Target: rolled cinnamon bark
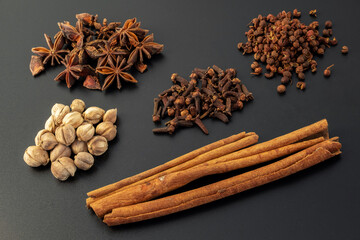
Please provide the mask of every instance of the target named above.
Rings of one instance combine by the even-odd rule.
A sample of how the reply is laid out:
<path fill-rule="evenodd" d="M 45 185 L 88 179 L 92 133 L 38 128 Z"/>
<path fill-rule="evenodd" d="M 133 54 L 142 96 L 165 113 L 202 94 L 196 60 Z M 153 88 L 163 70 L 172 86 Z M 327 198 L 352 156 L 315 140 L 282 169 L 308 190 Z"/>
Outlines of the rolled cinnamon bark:
<path fill-rule="evenodd" d="M 135 204 L 149 200 L 181 187 L 199 178 L 209 175 L 223 173 L 242 168 L 258 164 L 285 156 L 314 145 L 325 140 L 321 137 L 315 139 L 301 142 L 254 155 L 245 158 L 230 160 L 232 161 L 216 163 L 216 159 L 184 170 L 166 174 L 147 182 L 123 190 L 108 196 L 91 204 L 91 207 L 98 217 L 102 217 L 114 208 Z M 211 165 L 210 162 L 214 162 Z"/>
<path fill-rule="evenodd" d="M 220 162 L 225 162 L 233 159 L 237 159 L 247 157 L 281 147 L 297 142 L 315 138 L 323 136 L 325 139 L 329 139 L 328 132 L 328 124 L 326 119 L 321 120 L 315 123 L 286 134 L 265 142 L 254 145 L 245 149 L 240 150 L 223 156 L 213 161 Z"/>
<path fill-rule="evenodd" d="M 111 226 L 135 222 L 145 220 L 162 216 L 181 211 L 211 202 L 265 184 L 285 177 L 312 166 L 332 157 L 340 153 L 341 144 L 330 140 L 306 149 L 276 162 L 249 172 L 196 189 L 167 197 L 137 204 L 113 209 L 111 213 L 106 214 L 103 221 L 108 225 Z"/>
<path fill-rule="evenodd" d="M 245 147 L 253 144 L 258 141 L 258 136 L 251 135 L 252 133 L 245 134 L 242 139 L 238 140 L 240 144 L 235 142 L 223 145 L 223 146 L 204 152 L 191 160 L 191 155 L 186 154 L 186 158 L 181 157 L 145 172 L 93 191 L 88 193 L 89 198 L 86 201 L 88 207 L 96 206 L 94 203 L 104 198 L 117 193 L 131 187 L 144 183 L 162 176 L 162 175 L 190 168 L 194 166 L 213 159 L 216 158 L 217 163 L 246 157 L 278 148 L 306 139 L 310 139 L 314 137 L 322 136 L 328 139 L 328 124 L 326 119 L 324 119 L 315 123 L 292 132 L 262 143 L 234 152 L 234 151 Z M 235 146 L 239 147 L 237 149 L 233 147 Z M 227 152 L 223 150 L 227 148 Z M 176 163 L 180 163 L 177 166 Z"/>
<path fill-rule="evenodd" d="M 174 159 L 161 165 L 128 178 L 122 180 L 112 184 L 105 186 L 87 193 L 89 197 L 86 201 L 88 206 L 99 198 L 106 195 L 110 194 L 115 191 L 122 188 L 146 179 L 147 181 L 149 177 L 155 178 L 158 174 L 175 167 L 178 167 L 182 164 L 197 157 L 200 158 L 206 153 L 210 152 L 214 150 L 228 145 L 237 142 L 242 139 L 246 138 L 246 140 L 240 143 L 231 145 L 230 148 L 236 146 L 235 150 L 248 146 L 257 142 L 258 136 L 254 133 L 248 133 L 242 132 L 237 134 L 210 144 L 195 150 L 191 152 Z M 247 137 L 250 137 L 250 141 Z"/>

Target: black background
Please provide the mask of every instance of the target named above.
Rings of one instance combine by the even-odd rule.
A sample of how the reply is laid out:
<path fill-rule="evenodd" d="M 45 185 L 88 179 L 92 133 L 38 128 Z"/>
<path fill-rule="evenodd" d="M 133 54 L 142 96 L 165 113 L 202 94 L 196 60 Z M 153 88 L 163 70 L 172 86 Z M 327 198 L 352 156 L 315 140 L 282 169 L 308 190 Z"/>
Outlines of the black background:
<path fill-rule="evenodd" d="M 312 1 L 153 1 L 8 1 L 0 0 L 1 52 L 0 139 L 0 239 L 278 239 L 359 239 L 360 198 L 359 163 L 359 118 L 360 114 L 359 45 L 358 5 L 356 1 L 328 1 L 324 3 Z M 242 131 L 254 131 L 260 135 L 260 141 L 267 140 L 317 121 L 323 118 L 328 118 L 331 136 L 339 136 L 343 146 L 341 156 L 290 177 L 213 203 L 172 215 L 139 223 L 109 228 L 85 207 L 86 192 L 145 170 L 209 143 Z M 104 16 L 110 21 L 123 21 L 136 16 L 144 28 L 154 33 L 156 41 L 165 45 L 164 52 L 152 60 L 146 73 L 135 75 L 139 82 L 136 86 L 126 85 L 120 92 L 113 88 L 105 92 L 87 90 L 78 84 L 69 90 L 64 83 L 53 82 L 54 77 L 61 71 L 62 67 L 48 68 L 46 72 L 33 79 L 28 68 L 32 47 L 45 45 L 43 32 L 52 36 L 58 31 L 57 22 L 67 20 L 75 24 L 75 14 L 80 12 L 98 13 L 101 20 Z M 244 34 L 251 19 L 259 14 L 277 13 L 282 10 L 293 10 L 295 7 L 303 12 L 302 22 L 309 23 L 313 20 L 307 14 L 310 9 L 317 8 L 320 25 L 330 18 L 334 24 L 334 35 L 339 41 L 339 45 L 326 51 L 325 56 L 319 60 L 318 74 L 306 73 L 307 90 L 301 92 L 293 85 L 289 87 L 286 95 L 280 96 L 275 92 L 280 77 L 270 80 L 263 77 L 253 77 L 249 75 L 252 56 L 242 56 L 236 48 L 237 42 L 245 40 Z M 94 167 L 88 172 L 78 171 L 73 179 L 62 183 L 53 177 L 48 166 L 34 169 L 27 166 L 22 159 L 26 147 L 34 144 L 34 138 L 50 114 L 51 107 L 56 103 L 70 104 L 74 98 L 81 98 L 90 106 L 98 106 L 106 109 L 118 107 L 118 137 L 110 145 L 110 150 L 103 156 L 97 157 Z M 214 64 L 224 68 L 232 67 L 238 70 L 238 76 L 255 95 L 255 100 L 245 106 L 242 112 L 234 113 L 230 123 L 226 124 L 211 119 L 204 121 L 210 132 L 208 137 L 196 128 L 179 131 L 173 136 L 157 136 L 152 133 L 152 99 L 161 91 L 171 86 L 170 76 L 174 71 L 187 78 L 194 67 L 204 68 Z M 335 64 L 330 78 L 326 79 L 322 76 L 323 69 L 331 64 Z M 216 176 L 196 182 L 194 186 L 217 180 Z M 340 51 L 342 45 L 348 45 L 350 50 L 346 57 Z"/>

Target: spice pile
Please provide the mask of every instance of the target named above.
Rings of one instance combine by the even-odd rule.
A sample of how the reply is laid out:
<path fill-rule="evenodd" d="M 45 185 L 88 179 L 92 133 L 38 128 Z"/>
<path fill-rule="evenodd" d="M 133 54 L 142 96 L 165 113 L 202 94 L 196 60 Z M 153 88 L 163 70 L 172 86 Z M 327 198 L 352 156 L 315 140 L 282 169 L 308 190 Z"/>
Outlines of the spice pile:
<path fill-rule="evenodd" d="M 254 133 L 247 133 L 243 132 L 218 141 L 188 153 L 164 164 L 120 181 L 89 192 L 86 201 L 87 206 L 93 210 L 107 225 L 112 226 L 140 221 L 162 216 L 188 209 L 214 201 L 285 177 L 312 166 L 341 153 L 341 145 L 336 138 L 328 139 L 328 123 L 325 119 L 318 122 L 287 134 L 262 143 L 257 144 L 258 136 Z M 199 178 L 210 175 L 223 173 L 271 161 L 282 157 L 282 159 L 248 172 L 217 182 L 202 187 L 161 198 L 159 196 L 179 188 Z"/>
<path fill-rule="evenodd" d="M 195 68 L 190 76 L 189 81 L 175 73 L 170 77 L 174 85 L 161 93 L 154 100 L 153 122 L 158 122 L 164 117 L 168 116 L 174 119 L 167 122 L 165 127 L 152 129 L 154 133 L 165 133 L 172 134 L 178 127 L 191 127 L 196 124 L 206 135 L 208 131 L 201 120 L 207 117 L 217 118 L 226 124 L 234 111 L 243 109 L 243 103 L 254 99 L 253 95 L 240 80 L 236 77 L 236 73 L 235 69 L 231 68 L 224 70 L 215 65 L 211 68 L 203 69 Z M 197 86 L 200 82 L 200 87 Z"/>
<path fill-rule="evenodd" d="M 138 81 L 128 72 L 134 67 L 142 74 L 147 68 L 144 59 L 150 59 L 152 55 L 162 52 L 163 48 L 162 44 L 155 43 L 153 34 L 148 35 L 148 30 L 140 28 L 140 22 L 137 22 L 136 18 L 126 20 L 122 27 L 120 22 L 114 22 L 108 23 L 106 17 L 103 21 L 102 24 L 98 22 L 98 16 L 91 15 L 87 13 L 76 14 L 77 21 L 75 27 L 68 22 L 58 23 L 60 30 L 54 37 L 54 43 L 48 35 L 44 34 L 48 48 L 40 47 L 32 48 L 32 53 L 38 54 L 31 57 L 30 67 L 33 77 L 44 70 L 46 66 L 58 64 L 63 64 L 66 69 L 55 78 L 56 81 L 65 81 L 68 88 L 72 87 L 76 80 L 84 79 L 83 86 L 89 89 L 98 89 L 105 90 L 114 82 L 116 82 L 117 88 L 120 89 L 122 80 L 134 83 Z M 102 86 L 101 86 L 98 78 L 99 74 L 106 77 Z"/>
<path fill-rule="evenodd" d="M 51 110 L 51 115 L 46 122 L 43 130 L 39 131 L 35 138 L 35 146 L 31 146 L 27 148 L 24 154 L 24 160 L 29 166 L 34 167 L 45 166 L 51 160 L 51 171 L 55 178 L 64 181 L 75 174 L 77 168 L 84 170 L 90 169 L 94 163 L 94 156 L 99 156 L 106 152 L 108 148 L 108 141 L 112 140 L 116 137 L 117 131 L 115 124 L 117 117 L 117 109 L 111 109 L 105 112 L 104 110 L 98 107 L 90 107 L 85 110 L 85 103 L 79 99 L 75 99 L 72 103 L 70 107 L 59 103 L 55 104 Z M 73 156 L 74 160 L 69 157 Z"/>
<path fill-rule="evenodd" d="M 279 93 L 285 92 L 287 84 L 291 82 L 295 74 L 300 81 L 295 85 L 300 89 L 305 89 L 305 72 L 309 70 L 316 73 L 318 64 L 314 57 L 324 55 L 326 48 L 337 45 L 338 42 L 335 37 L 331 39 L 333 33 L 331 21 L 326 21 L 324 29 L 321 36 L 319 30 L 319 21 L 314 21 L 308 25 L 304 24 L 298 18 L 302 15 L 296 8 L 292 13 L 283 11 L 276 15 L 268 14 L 267 17 L 260 15 L 252 20 L 248 30 L 245 34 L 247 37 L 247 43 L 238 43 L 238 48 L 245 54 L 253 54 L 255 61 L 251 65 L 254 75 L 259 75 L 264 71 L 260 65 L 259 61 L 266 64 L 266 70 L 269 71 L 263 75 L 268 78 L 274 77 L 277 73 L 282 75 L 281 81 L 282 85 L 277 87 Z"/>

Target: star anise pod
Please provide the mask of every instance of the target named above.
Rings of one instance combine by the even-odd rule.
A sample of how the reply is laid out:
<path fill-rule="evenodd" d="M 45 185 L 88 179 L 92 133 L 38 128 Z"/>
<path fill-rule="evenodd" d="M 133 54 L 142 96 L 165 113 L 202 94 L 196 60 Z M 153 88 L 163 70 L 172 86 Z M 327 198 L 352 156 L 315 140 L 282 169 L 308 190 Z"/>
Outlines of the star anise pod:
<path fill-rule="evenodd" d="M 97 65 L 97 67 L 100 67 L 106 65 L 109 61 L 110 58 L 115 61 L 118 55 L 119 56 L 123 56 L 128 54 L 128 51 L 125 50 L 118 47 L 112 47 L 107 43 L 109 42 L 105 42 L 104 45 L 104 46 L 99 45 L 100 52 L 97 56 L 99 57 Z"/>
<path fill-rule="evenodd" d="M 120 22 L 112 22 L 108 24 L 106 17 L 105 19 L 104 17 L 102 26 L 99 27 L 96 32 L 97 36 L 97 39 L 102 39 L 107 40 L 113 35 L 115 31 L 121 24 Z"/>
<path fill-rule="evenodd" d="M 97 27 L 95 26 L 100 23 L 97 22 L 98 17 L 97 13 L 95 16 L 88 13 L 82 13 L 80 14 L 76 14 L 76 18 L 79 20 L 81 20 L 84 25 L 91 27 Z"/>
<path fill-rule="evenodd" d="M 75 82 L 75 80 L 78 80 L 81 76 L 83 70 L 83 66 L 79 64 L 78 58 L 77 55 L 67 55 L 62 63 L 65 67 L 65 70 L 58 74 L 54 80 L 57 81 L 61 81 L 65 80 L 68 88 L 72 88 L 71 87 Z"/>
<path fill-rule="evenodd" d="M 153 54 L 157 54 L 161 52 L 163 49 L 163 45 L 158 43 L 155 43 L 153 34 L 147 36 L 140 42 L 139 42 L 135 45 L 135 49 L 132 51 L 128 59 L 127 63 L 135 66 L 140 73 L 141 71 L 141 73 L 145 71 L 147 67 L 147 65 L 143 63 L 144 59 L 144 54 L 147 59 L 150 59 Z"/>
<path fill-rule="evenodd" d="M 129 49 L 133 46 L 138 42 L 139 42 L 139 38 L 143 40 L 144 36 L 148 33 L 148 30 L 142 29 L 140 27 L 141 22 L 137 22 L 136 18 L 132 18 L 134 19 L 128 19 L 121 28 L 117 29 L 115 33 L 109 38 L 109 42 L 111 46 L 118 44 L 121 46 L 125 46 Z"/>
<path fill-rule="evenodd" d="M 54 59 L 59 64 L 60 64 L 60 60 L 64 60 L 64 59 L 61 54 L 64 54 L 69 52 L 68 50 L 64 50 L 62 49 L 64 44 L 64 38 L 60 35 L 57 34 L 55 38 L 55 42 L 53 43 L 50 37 L 46 34 L 44 34 L 45 39 L 49 48 L 49 49 L 42 47 L 36 47 L 31 49 L 33 53 L 37 54 L 43 58 L 43 64 L 46 64 L 51 58 L 51 65 L 54 66 L 55 64 Z"/>
<path fill-rule="evenodd" d="M 42 59 L 40 56 L 32 55 L 29 67 L 32 74 L 34 76 L 38 75 L 40 73 L 45 70 Z"/>
<path fill-rule="evenodd" d="M 64 36 L 72 42 L 75 42 L 77 47 L 82 47 L 84 42 L 83 25 L 81 20 L 78 20 L 76 24 L 76 27 L 73 27 L 70 23 L 66 21 L 63 23 L 58 23 L 58 25 Z"/>
<path fill-rule="evenodd" d="M 103 90 L 107 89 L 113 82 L 116 77 L 117 84 L 117 88 L 120 89 L 121 87 L 121 83 L 120 79 L 122 79 L 128 82 L 137 83 L 137 81 L 132 75 L 127 72 L 126 71 L 130 69 L 132 65 L 127 64 L 126 59 L 119 56 L 117 56 L 116 63 L 117 64 L 114 64 L 113 59 L 109 57 L 109 63 L 108 61 L 109 66 L 105 66 L 99 67 L 95 70 L 99 73 L 104 75 L 108 75 L 105 80 L 102 89 Z"/>
<path fill-rule="evenodd" d="M 88 75 L 83 83 L 83 86 L 89 89 L 100 90 L 101 88 L 100 83 L 97 77 L 98 76 L 92 75 Z"/>

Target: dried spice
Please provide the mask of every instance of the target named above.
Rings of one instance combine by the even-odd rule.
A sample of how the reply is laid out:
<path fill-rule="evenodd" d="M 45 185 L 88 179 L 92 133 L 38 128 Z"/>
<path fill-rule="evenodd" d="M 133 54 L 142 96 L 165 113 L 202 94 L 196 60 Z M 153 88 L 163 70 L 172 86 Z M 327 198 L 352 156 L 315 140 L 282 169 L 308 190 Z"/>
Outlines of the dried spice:
<path fill-rule="evenodd" d="M 55 66 L 55 59 L 58 64 L 60 64 L 60 60 L 64 60 L 63 55 L 70 52 L 67 50 L 62 49 L 64 45 L 64 39 L 62 35 L 58 33 L 55 37 L 55 43 L 53 43 L 51 37 L 47 36 L 49 35 L 44 34 L 45 39 L 49 49 L 42 47 L 38 47 L 32 48 L 32 52 L 42 57 L 42 63 L 45 65 L 51 58 L 51 66 Z"/>
<path fill-rule="evenodd" d="M 306 83 L 301 81 L 299 81 L 298 83 L 297 81 L 296 87 L 300 89 L 300 90 L 304 90 L 306 87 Z"/>
<path fill-rule="evenodd" d="M 331 73 L 330 67 L 331 68 L 335 65 L 333 64 L 331 65 L 324 70 L 324 76 L 326 77 L 330 77 Z"/>
<path fill-rule="evenodd" d="M 45 69 L 43 64 L 42 59 L 40 56 L 32 55 L 29 67 L 31 72 L 33 76 L 35 76 L 42 72 Z"/>
<path fill-rule="evenodd" d="M 342 46 L 341 53 L 343 54 L 347 54 L 348 52 L 348 47 L 346 46 Z"/>
<path fill-rule="evenodd" d="M 141 28 L 136 18 L 126 20 L 122 26 L 120 22 L 109 22 L 105 18 L 100 24 L 98 21 L 98 16 L 86 13 L 76 15 L 77 21 L 75 27 L 66 21 L 58 24 L 60 31 L 55 35 L 53 44 L 51 37 L 45 34 L 45 38 L 49 48 L 39 47 L 33 48 L 32 52 L 38 55 L 31 56 L 30 69 L 33 77 L 47 68 L 49 61 L 53 67 L 56 63 L 64 65 L 66 69 L 55 78 L 56 81 L 65 81 L 68 88 L 71 88 L 77 79 L 83 81 L 83 86 L 89 89 L 99 89 L 104 90 L 108 88 L 116 78 L 117 84 L 117 89 L 121 88 L 121 80 L 137 84 L 137 80 L 128 72 L 134 68 L 142 73 L 147 69 L 146 61 L 152 57 L 152 55 L 161 53 L 164 45 L 154 42 L 154 34 L 147 35 L 149 31 Z M 103 84 L 100 83 L 104 77 L 105 79 Z"/>
<path fill-rule="evenodd" d="M 282 84 L 281 84 L 277 86 L 277 91 L 280 95 L 281 94 L 286 92 L 286 86 Z"/>
<path fill-rule="evenodd" d="M 276 15 L 270 14 L 266 16 L 260 15 L 252 20 L 248 30 L 245 34 L 247 37 L 247 43 L 238 43 L 238 49 L 245 54 L 253 54 L 255 61 L 251 65 L 253 75 L 260 75 L 264 69 L 260 66 L 260 62 L 265 63 L 267 72 L 263 75 L 268 78 L 273 78 L 278 74 L 282 76 L 281 81 L 283 85 L 290 84 L 295 75 L 302 82 L 304 82 L 306 71 L 316 72 L 318 62 L 313 58 L 324 55 L 326 49 L 337 44 L 336 38 L 329 39 L 333 33 L 332 28 L 333 24 L 330 20 L 325 22 L 325 28 L 320 36 L 319 26 L 319 22 L 314 21 L 308 25 L 304 24 L 298 19 L 302 14 L 296 9 L 292 12 L 287 12 L 283 11 Z M 281 86 L 279 93 L 283 93 L 284 87 Z M 316 16 L 316 10 L 312 10 L 311 13 Z"/>
<path fill-rule="evenodd" d="M 204 69 L 195 68 L 190 76 L 190 81 L 189 81 L 175 73 L 171 75 L 171 79 L 174 84 L 171 88 L 165 90 L 154 99 L 154 104 L 153 121 L 156 122 L 167 116 L 174 119 L 167 122 L 165 127 L 152 129 L 154 133 L 165 133 L 172 134 L 178 127 L 191 127 L 195 125 L 199 127 L 206 135 L 209 132 L 201 120 L 207 117 L 215 118 L 227 123 L 232 115 L 232 112 L 243 108 L 243 103 L 254 99 L 253 95 L 240 80 L 236 76 L 236 71 L 232 67 L 224 71 L 215 64 L 212 68 Z"/>
<path fill-rule="evenodd" d="M 128 64 L 127 63 L 125 58 L 121 59 L 119 55 L 116 60 L 116 61 L 115 65 L 111 57 L 108 62 L 110 66 L 107 66 L 97 67 L 97 72 L 104 75 L 108 75 L 105 80 L 102 89 L 103 90 L 107 89 L 113 82 L 116 77 L 117 88 L 120 89 L 122 85 L 120 80 L 122 79 L 128 82 L 137 83 L 137 80 L 130 74 L 126 72 L 127 70 L 131 68 L 132 65 Z"/>
<path fill-rule="evenodd" d="M 310 16 L 317 17 L 317 11 L 315 8 L 314 10 L 310 10 L 309 13 Z"/>
<path fill-rule="evenodd" d="M 57 103 L 51 108 L 51 115 L 45 123 L 45 129 L 39 131 L 35 138 L 35 146 L 31 146 L 27 148 L 24 154 L 24 160 L 29 166 L 33 167 L 46 166 L 51 160 L 51 171 L 56 179 L 64 181 L 75 174 L 77 168 L 87 170 L 92 167 L 94 160 L 92 155 L 99 156 L 108 150 L 108 142 L 114 139 L 117 134 L 117 128 L 115 124 L 117 117 L 117 109 L 110 109 L 106 111 L 98 107 L 90 107 L 85 110 L 85 102 L 80 99 L 74 99 L 71 105 L 71 112 L 69 106 L 63 104 Z"/>
<path fill-rule="evenodd" d="M 180 211 L 204 204 L 256 187 L 285 177 L 314 165 L 341 153 L 341 144 L 338 137 L 329 139 L 327 120 L 323 120 L 297 130 L 262 143 L 257 143 L 258 137 L 255 133 L 240 133 L 218 141 L 191 152 L 153 168 L 135 175 L 92 191 L 87 193 L 86 205 L 94 211 L 97 216 L 110 226 L 134 222 L 162 216 Z M 262 164 L 259 168 L 250 170 L 236 176 L 183 192 L 173 194 L 169 193 L 202 177 L 257 165 Z M 164 193 L 168 196 L 161 197 Z"/>

